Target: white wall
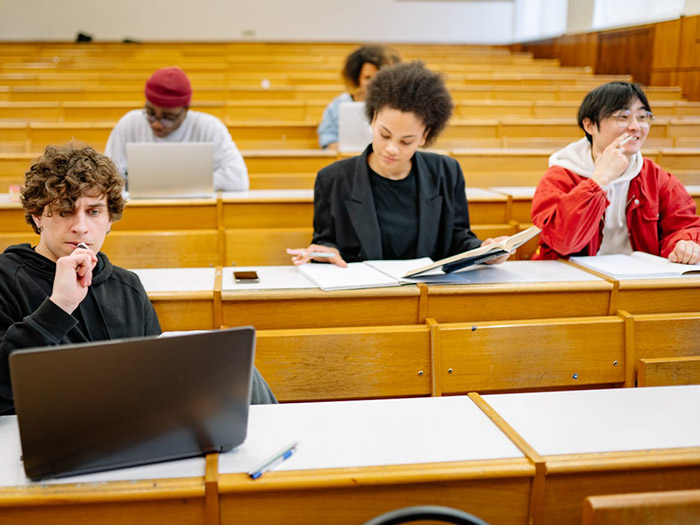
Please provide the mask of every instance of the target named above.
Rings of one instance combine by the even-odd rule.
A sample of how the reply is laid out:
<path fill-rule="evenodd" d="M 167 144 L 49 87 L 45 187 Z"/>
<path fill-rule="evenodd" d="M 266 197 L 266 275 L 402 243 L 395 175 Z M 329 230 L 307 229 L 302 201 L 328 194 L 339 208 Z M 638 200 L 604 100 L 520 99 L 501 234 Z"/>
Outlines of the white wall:
<path fill-rule="evenodd" d="M 683 10 L 683 14 L 687 16 L 692 16 L 700 14 L 700 0 L 685 0 L 685 5 Z"/>
<path fill-rule="evenodd" d="M 289 41 L 343 41 L 469 43 L 501 44 L 513 42 L 513 0 L 199 0 L 0 0 L 0 40 L 34 40 L 73 41 L 78 30 L 93 34 L 96 41 L 121 41 L 124 37 L 152 41 L 217 41 L 234 40 Z"/>
<path fill-rule="evenodd" d="M 567 20 L 567 33 L 584 33 L 592 30 L 592 24 L 595 0 L 569 0 Z"/>
<path fill-rule="evenodd" d="M 514 33 L 514 42 L 532 41 L 539 39 L 559 36 L 565 33 L 567 28 L 567 16 L 568 0 L 515 0 Z"/>
<path fill-rule="evenodd" d="M 595 0 L 593 19 L 593 29 L 603 29 L 613 27 L 628 26 L 677 18 L 682 14 L 686 0 Z"/>

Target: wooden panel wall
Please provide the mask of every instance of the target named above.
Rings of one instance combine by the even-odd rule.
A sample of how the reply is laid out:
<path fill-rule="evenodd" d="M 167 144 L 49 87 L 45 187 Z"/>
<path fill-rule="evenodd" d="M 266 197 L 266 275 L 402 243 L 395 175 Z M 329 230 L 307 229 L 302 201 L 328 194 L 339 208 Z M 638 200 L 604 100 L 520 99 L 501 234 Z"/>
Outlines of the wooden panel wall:
<path fill-rule="evenodd" d="M 636 81 L 646 85 L 659 86 L 680 86 L 686 99 L 700 101 L 700 15 L 647 25 L 581 34 L 565 35 L 559 38 L 512 45 L 511 50 L 531 52 L 535 58 L 558 58 L 563 66 L 591 66 L 596 74 L 631 74 Z"/>

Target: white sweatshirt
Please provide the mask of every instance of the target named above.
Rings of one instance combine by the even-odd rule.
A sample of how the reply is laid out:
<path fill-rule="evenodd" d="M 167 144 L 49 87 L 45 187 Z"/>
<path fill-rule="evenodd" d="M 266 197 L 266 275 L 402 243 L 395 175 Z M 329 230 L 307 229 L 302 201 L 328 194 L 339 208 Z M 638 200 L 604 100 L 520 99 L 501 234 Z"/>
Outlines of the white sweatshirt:
<path fill-rule="evenodd" d="M 126 144 L 132 142 L 213 142 L 214 189 L 226 191 L 246 191 L 249 186 L 247 167 L 226 126 L 217 117 L 197 111 L 188 110 L 184 121 L 179 128 L 163 138 L 155 136 L 142 110 L 132 110 L 124 115 L 114 127 L 107 142 L 105 152 L 116 164 L 122 175 L 127 176 Z"/>

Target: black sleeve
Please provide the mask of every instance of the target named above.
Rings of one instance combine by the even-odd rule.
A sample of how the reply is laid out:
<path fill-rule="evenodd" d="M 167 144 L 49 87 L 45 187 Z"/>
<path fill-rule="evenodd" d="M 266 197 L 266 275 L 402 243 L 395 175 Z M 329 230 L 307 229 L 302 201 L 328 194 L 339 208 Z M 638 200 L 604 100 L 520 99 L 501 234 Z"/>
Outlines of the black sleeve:
<path fill-rule="evenodd" d="M 4 301 L 0 305 L 0 414 L 12 412 L 14 405 L 10 378 L 9 363 L 9 356 L 14 350 L 28 348 L 56 345 L 60 344 L 61 339 L 77 324 L 77 320 L 52 302 L 47 298 L 33 313 L 19 320 L 15 319 L 12 306 Z"/>
<path fill-rule="evenodd" d="M 454 209 L 454 225 L 452 234 L 451 253 L 456 254 L 473 249 L 480 246 L 482 241 L 477 238 L 470 228 L 469 214 L 465 188 L 465 181 L 461 167 L 457 161 L 450 159 L 454 161 L 453 175 L 455 179 L 453 187 Z"/>
<path fill-rule="evenodd" d="M 324 176 L 324 170 L 320 170 L 316 178 L 314 190 L 314 215 L 313 224 L 314 230 L 312 242 L 314 244 L 322 245 L 337 248 L 337 244 L 335 227 L 331 211 L 331 194 L 330 196 L 331 186 L 325 182 L 330 178 L 328 175 Z"/>

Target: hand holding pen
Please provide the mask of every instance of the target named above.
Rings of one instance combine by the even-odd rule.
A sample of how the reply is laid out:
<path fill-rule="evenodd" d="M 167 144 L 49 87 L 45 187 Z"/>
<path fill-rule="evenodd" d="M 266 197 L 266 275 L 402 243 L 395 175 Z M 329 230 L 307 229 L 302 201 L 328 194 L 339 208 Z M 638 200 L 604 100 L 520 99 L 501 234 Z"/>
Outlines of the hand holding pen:
<path fill-rule="evenodd" d="M 87 294 L 88 288 L 92 283 L 92 272 L 97 263 L 97 256 L 85 243 L 79 242 L 71 254 L 59 258 L 56 262 L 56 268 L 52 292 L 50 300 L 70 315 L 84 299 Z"/>
<path fill-rule="evenodd" d="M 248 472 L 249 477 L 254 480 L 259 478 L 265 473 L 292 456 L 295 451 L 298 444 L 297 442 L 293 442 Z"/>

